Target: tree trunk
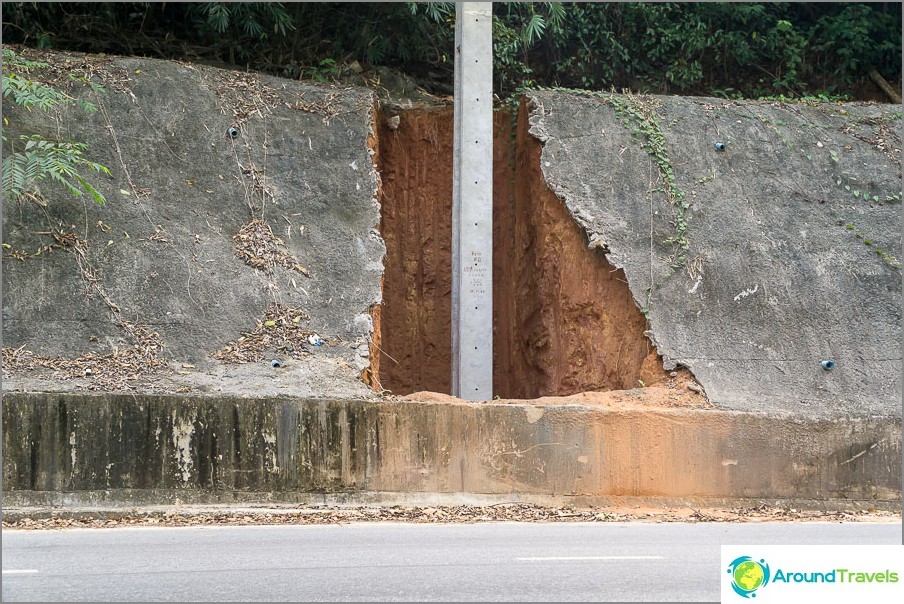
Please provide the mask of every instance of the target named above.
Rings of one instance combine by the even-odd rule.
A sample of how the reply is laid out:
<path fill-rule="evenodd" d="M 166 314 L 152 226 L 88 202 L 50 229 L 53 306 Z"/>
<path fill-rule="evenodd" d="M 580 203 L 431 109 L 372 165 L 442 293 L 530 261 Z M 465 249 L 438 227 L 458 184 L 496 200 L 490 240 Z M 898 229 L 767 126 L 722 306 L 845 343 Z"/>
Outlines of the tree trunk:
<path fill-rule="evenodd" d="M 869 70 L 868 74 L 873 81 L 882 89 L 892 102 L 899 104 L 902 103 L 902 98 L 900 92 L 895 90 L 875 68 L 872 66 Z"/>

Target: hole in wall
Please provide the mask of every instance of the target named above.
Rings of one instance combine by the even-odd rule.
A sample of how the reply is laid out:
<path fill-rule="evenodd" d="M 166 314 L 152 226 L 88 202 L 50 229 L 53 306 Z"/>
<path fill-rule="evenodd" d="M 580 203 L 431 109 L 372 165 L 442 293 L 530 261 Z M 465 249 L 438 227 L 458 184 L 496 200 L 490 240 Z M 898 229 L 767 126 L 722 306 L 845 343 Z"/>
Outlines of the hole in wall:
<path fill-rule="evenodd" d="M 494 113 L 494 219 L 493 296 L 494 394 L 506 399 L 569 395 L 581 392 L 630 389 L 663 381 L 667 376 L 658 353 L 644 333 L 648 325 L 630 293 L 624 272 L 611 266 L 602 251 L 589 249 L 585 233 L 569 215 L 564 203 L 547 187 L 540 168 L 541 143 L 527 132 L 527 110 L 523 105 L 516 116 L 503 112 Z M 381 114 L 376 116 L 379 148 L 375 156 L 381 177 L 381 233 L 388 249 L 384 260 L 383 303 L 375 317 L 379 343 L 373 368 L 379 387 L 400 395 L 421 391 L 448 393 L 451 389 L 451 267 L 453 108 L 406 110 L 394 129 Z"/>
<path fill-rule="evenodd" d="M 377 117 L 379 148 L 377 163 L 381 180 L 381 218 L 380 231 L 386 246 L 383 282 L 383 301 L 380 320 L 379 380 L 383 388 L 400 395 L 425 390 L 447 393 L 451 390 L 451 245 L 452 209 L 453 108 L 444 107 L 431 110 L 410 110 L 402 113 L 397 129 L 390 129 L 382 116 Z"/>

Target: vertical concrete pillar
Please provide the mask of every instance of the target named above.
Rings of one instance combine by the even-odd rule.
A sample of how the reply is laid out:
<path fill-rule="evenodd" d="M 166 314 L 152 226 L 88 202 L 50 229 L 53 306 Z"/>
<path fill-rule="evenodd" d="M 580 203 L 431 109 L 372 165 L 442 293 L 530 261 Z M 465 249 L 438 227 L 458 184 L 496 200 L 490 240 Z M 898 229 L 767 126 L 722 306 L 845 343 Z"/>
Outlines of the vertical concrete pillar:
<path fill-rule="evenodd" d="M 452 394 L 468 400 L 488 400 L 492 398 L 492 178 L 493 174 L 492 57 L 492 2 L 457 2 L 456 9 L 455 65 L 452 266 Z"/>

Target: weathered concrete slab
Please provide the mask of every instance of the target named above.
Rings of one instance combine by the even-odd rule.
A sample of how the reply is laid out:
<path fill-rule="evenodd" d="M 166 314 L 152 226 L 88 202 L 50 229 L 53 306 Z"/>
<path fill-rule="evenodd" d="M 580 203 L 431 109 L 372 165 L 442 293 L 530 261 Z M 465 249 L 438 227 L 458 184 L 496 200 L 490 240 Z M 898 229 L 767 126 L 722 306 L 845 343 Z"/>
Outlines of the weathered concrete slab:
<path fill-rule="evenodd" d="M 864 415 L 834 419 L 814 419 L 803 414 L 697 410 L 617 409 L 576 405 L 538 404 L 522 401 L 490 403 L 337 400 L 58 394 L 6 394 L 3 406 L 3 505 L 28 505 L 68 501 L 121 502 L 133 505 L 181 502 L 278 501 L 302 500 L 315 493 L 376 499 L 374 493 L 430 493 L 584 498 L 633 497 L 726 501 L 751 499 L 840 500 L 869 507 L 899 505 L 901 482 L 900 418 Z"/>
<path fill-rule="evenodd" d="M 668 367 L 678 364 L 691 368 L 713 402 L 727 409 L 766 411 L 787 410 L 817 413 L 901 414 L 901 228 L 900 105 L 811 105 L 725 101 L 709 98 L 592 96 L 547 91 L 532 93 L 531 133 L 543 142 L 542 167 L 546 180 L 588 235 L 590 246 L 607 250 L 610 263 L 624 270 L 638 307 L 647 308 L 652 337 Z M 663 138 L 651 155 L 642 146 L 651 131 Z M 689 204 L 679 224 L 675 191 Z M 683 236 L 687 239 L 687 250 L 665 241 Z M 616 113 L 614 106 L 629 107 L 640 117 Z M 829 373 L 821 368 L 822 360 L 832 360 L 837 367 Z M 665 182 L 660 172 L 672 173 L 673 180 Z"/>
<path fill-rule="evenodd" d="M 12 249 L 30 254 L 55 240 L 47 233 L 55 229 L 74 234 L 84 242 L 84 256 L 60 248 L 21 260 L 3 255 L 3 344 L 52 357 L 76 357 L 88 352 L 105 353 L 133 345 L 120 323 L 123 319 L 160 333 L 166 358 L 208 368 L 215 364 L 210 354 L 256 326 L 270 303 L 297 308 L 311 316 L 302 327 L 342 341 L 338 347 L 311 347 L 311 356 L 286 369 L 310 378 L 341 361 L 347 368 L 344 378 L 331 371 L 330 383 L 347 382 L 346 394 L 363 395 L 356 378 L 367 361 L 367 347 L 373 328 L 370 310 L 381 298 L 383 242 L 373 228 L 378 225 L 377 174 L 373 166 L 372 93 L 363 89 L 340 89 L 162 60 L 50 54 L 55 70 L 89 67 L 107 92 L 97 97 L 88 87 L 58 79 L 74 96 L 98 104 L 99 112 L 87 114 L 73 106 L 52 117 L 39 111 L 25 111 L 4 100 L 4 115 L 11 123 L 9 134 L 36 132 L 50 137 L 60 130 L 65 137 L 88 143 L 90 158 L 109 166 L 114 176 L 92 178 L 109 200 L 104 206 L 74 200 L 55 188 L 41 185 L 49 202 L 46 212 L 33 204 L 4 205 L 3 236 Z M 237 258 L 233 238 L 255 218 L 285 243 L 278 247 L 291 261 L 271 267 L 272 275 Z M 115 317 L 100 292 L 122 310 Z M 97 287 L 88 283 L 85 267 L 92 272 Z M 309 277 L 291 266 L 294 261 L 307 270 Z"/>

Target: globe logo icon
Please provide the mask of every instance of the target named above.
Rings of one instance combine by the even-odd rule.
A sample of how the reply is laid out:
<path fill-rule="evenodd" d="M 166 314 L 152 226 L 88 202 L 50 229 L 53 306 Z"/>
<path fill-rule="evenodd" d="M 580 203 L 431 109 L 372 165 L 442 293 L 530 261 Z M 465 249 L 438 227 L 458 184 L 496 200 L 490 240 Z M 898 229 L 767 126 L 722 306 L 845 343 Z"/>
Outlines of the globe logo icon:
<path fill-rule="evenodd" d="M 745 598 L 751 598 L 756 597 L 755 591 L 769 583 L 770 571 L 768 564 L 763 560 L 756 561 L 749 556 L 741 556 L 732 561 L 726 572 L 731 576 L 732 588 L 739 595 Z"/>

